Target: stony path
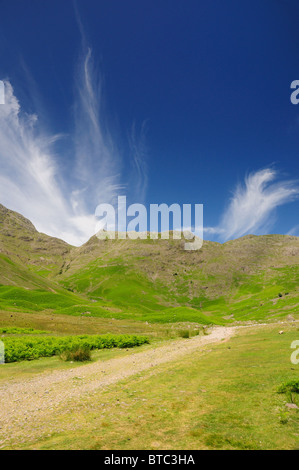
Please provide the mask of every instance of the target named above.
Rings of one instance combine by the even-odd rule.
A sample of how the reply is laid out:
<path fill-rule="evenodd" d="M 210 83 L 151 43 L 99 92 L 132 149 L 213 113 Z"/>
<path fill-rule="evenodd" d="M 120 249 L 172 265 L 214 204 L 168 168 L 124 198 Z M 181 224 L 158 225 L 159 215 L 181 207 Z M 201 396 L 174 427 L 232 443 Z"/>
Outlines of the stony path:
<path fill-rule="evenodd" d="M 29 379 L 16 379 L 0 385 L 0 447 L 11 440 L 12 436 L 16 437 L 27 432 L 38 423 L 39 425 L 47 420 L 70 402 L 78 403 L 85 394 L 91 394 L 119 381 L 161 364 L 176 360 L 199 349 L 205 345 L 229 339 L 234 333 L 236 328 L 215 327 L 208 336 L 196 336 L 190 339 L 179 339 L 167 344 L 119 358 L 108 360 L 103 362 L 99 361 L 66 371 L 47 372 Z"/>

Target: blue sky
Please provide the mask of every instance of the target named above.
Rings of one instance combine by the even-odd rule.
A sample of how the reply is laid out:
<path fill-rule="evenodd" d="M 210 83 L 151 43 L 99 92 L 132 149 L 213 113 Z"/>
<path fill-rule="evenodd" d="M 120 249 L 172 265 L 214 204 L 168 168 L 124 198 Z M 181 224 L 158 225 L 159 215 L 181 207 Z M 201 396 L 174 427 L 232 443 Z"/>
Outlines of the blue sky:
<path fill-rule="evenodd" d="M 0 79 L 5 80 L 6 104 L 0 106 L 0 203 L 20 212 L 32 220 L 38 229 L 78 245 L 94 233 L 94 210 L 100 202 L 113 203 L 117 195 L 127 195 L 129 202 L 150 203 L 204 203 L 205 238 L 222 241 L 248 234 L 278 233 L 299 235 L 298 209 L 299 175 L 299 107 L 290 103 L 290 83 L 299 78 L 299 4 L 294 0 L 209 0 L 131 0 L 39 1 L 10 0 L 0 2 Z"/>

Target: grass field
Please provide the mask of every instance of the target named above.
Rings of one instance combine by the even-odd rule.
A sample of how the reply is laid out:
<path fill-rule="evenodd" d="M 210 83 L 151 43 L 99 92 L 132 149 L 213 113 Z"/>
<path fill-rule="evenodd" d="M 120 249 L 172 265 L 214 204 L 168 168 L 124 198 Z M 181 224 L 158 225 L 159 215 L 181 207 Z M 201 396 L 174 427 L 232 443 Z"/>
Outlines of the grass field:
<path fill-rule="evenodd" d="M 62 315 L 100 317 L 102 318 L 160 323 L 191 322 L 205 324 L 227 324 L 236 321 L 263 321 L 275 318 L 285 318 L 288 314 L 299 315 L 299 298 L 297 290 L 296 281 L 299 277 L 298 268 L 286 269 L 280 271 L 280 277 L 276 278 L 271 277 L 268 286 L 266 281 L 251 279 L 250 283 L 237 290 L 232 298 L 200 299 L 199 306 L 193 305 L 189 302 L 178 304 L 179 298 L 171 308 L 149 300 L 155 298 L 155 291 L 147 292 L 146 296 L 142 294 L 143 289 L 127 279 L 130 286 L 129 290 L 125 282 L 121 289 L 114 284 L 110 294 L 106 293 L 107 300 L 100 298 L 87 299 L 83 294 L 76 294 L 63 290 L 56 292 L 10 286 L 0 286 L 0 309 L 12 313 L 25 312 L 30 313 L 45 312 Z M 145 298 L 140 300 L 140 294 Z M 122 282 L 120 277 L 118 283 Z"/>
<path fill-rule="evenodd" d="M 29 441 L 24 438 L 22 444 L 14 443 L 13 448 L 56 449 L 240 449 L 299 449 L 299 410 L 286 408 L 287 395 L 277 393 L 279 385 L 286 380 L 298 378 L 298 369 L 290 361 L 290 343 L 299 336 L 298 326 L 291 324 L 245 329 L 228 342 L 207 347 L 200 351 L 179 361 L 159 366 L 153 370 L 139 374 L 129 380 L 118 383 L 59 412 L 45 427 L 44 432 Z M 285 333 L 278 334 L 282 327 Z"/>

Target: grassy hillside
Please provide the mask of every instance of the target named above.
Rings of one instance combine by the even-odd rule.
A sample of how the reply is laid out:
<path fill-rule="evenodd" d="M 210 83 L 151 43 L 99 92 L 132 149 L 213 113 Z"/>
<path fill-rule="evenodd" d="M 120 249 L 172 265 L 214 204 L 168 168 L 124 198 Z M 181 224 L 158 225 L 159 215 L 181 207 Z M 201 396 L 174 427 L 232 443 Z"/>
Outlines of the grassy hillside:
<path fill-rule="evenodd" d="M 226 323 L 235 321 L 262 320 L 299 314 L 299 238 L 279 235 L 249 236 L 222 244 L 205 241 L 200 251 L 183 251 L 183 241 L 165 240 L 99 240 L 94 236 L 80 248 L 73 247 L 60 240 L 38 233 L 30 221 L 0 205 L 0 310 L 26 313 L 43 312 L 65 315 L 79 315 L 158 322 Z"/>
<path fill-rule="evenodd" d="M 271 315 L 285 314 L 289 310 L 298 311 L 298 282 L 299 240 L 295 237 L 273 235 L 260 237 L 250 236 L 223 244 L 204 242 L 202 250 L 189 252 L 182 250 L 182 241 L 164 240 L 111 240 L 99 241 L 95 236 L 82 247 L 71 252 L 62 272 L 57 278 L 61 284 L 76 293 L 85 294 L 100 302 L 105 300 L 124 311 L 141 314 L 146 319 L 158 321 L 183 321 L 187 319 L 201 322 L 204 315 L 206 322 L 218 322 L 228 320 L 228 315 L 237 320 L 258 319 Z"/>

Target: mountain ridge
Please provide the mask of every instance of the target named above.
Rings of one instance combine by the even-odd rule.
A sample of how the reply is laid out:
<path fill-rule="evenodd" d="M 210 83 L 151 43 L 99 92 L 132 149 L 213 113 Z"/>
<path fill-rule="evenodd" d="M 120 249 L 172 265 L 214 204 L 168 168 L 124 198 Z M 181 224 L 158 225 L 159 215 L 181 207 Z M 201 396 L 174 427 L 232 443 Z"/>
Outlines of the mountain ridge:
<path fill-rule="evenodd" d="M 90 316 L 115 316 L 140 319 L 148 318 L 152 321 L 179 321 L 186 319 L 204 322 L 222 322 L 225 317 L 231 316 L 235 319 L 250 317 L 257 319 L 273 315 L 283 315 L 283 309 L 288 313 L 296 313 L 299 304 L 298 291 L 299 237 L 284 235 L 248 235 L 222 244 L 205 240 L 201 249 L 197 251 L 184 251 L 183 240 L 129 240 L 99 240 L 95 235 L 80 247 L 74 247 L 61 240 L 38 232 L 32 223 L 21 215 L 0 205 L 0 309 L 46 310 L 58 313 L 80 315 L 87 311 Z"/>

